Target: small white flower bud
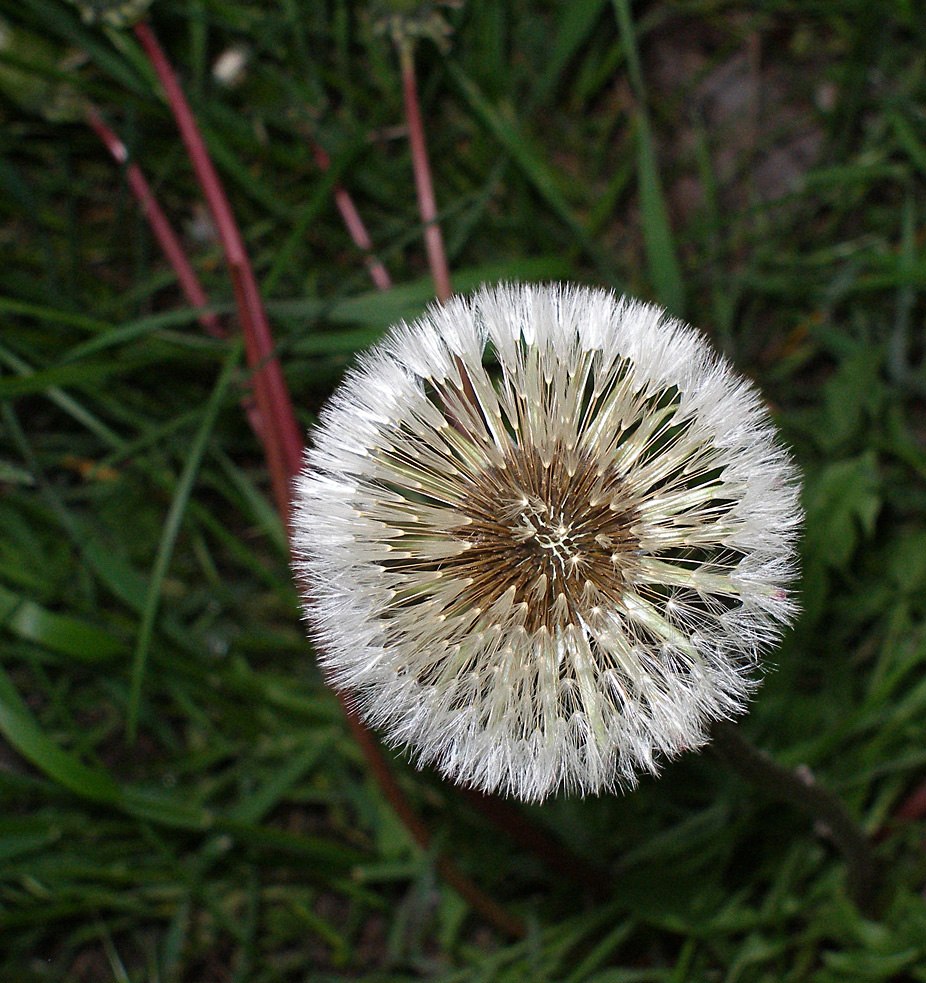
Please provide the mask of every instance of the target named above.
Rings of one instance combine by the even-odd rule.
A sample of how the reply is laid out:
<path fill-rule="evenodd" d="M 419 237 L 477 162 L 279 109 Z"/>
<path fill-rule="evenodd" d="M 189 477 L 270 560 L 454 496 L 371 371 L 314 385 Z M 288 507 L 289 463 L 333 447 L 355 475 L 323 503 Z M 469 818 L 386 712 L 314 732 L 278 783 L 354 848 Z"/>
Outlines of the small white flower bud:
<path fill-rule="evenodd" d="M 234 46 L 224 50 L 216 59 L 212 68 L 213 77 L 221 85 L 227 88 L 233 88 L 240 84 L 244 78 L 250 56 L 250 50 L 244 46 Z"/>

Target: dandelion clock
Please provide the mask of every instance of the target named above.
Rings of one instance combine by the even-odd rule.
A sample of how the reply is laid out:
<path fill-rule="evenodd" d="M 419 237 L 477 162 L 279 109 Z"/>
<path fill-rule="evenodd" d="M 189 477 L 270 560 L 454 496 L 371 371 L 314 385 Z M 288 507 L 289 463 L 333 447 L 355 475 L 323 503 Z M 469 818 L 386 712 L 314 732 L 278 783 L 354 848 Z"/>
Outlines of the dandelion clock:
<path fill-rule="evenodd" d="M 755 390 L 696 332 L 652 306 L 579 286 L 506 286 L 452 299 L 412 324 L 400 324 L 352 370 L 323 412 L 297 486 L 293 523 L 297 568 L 304 591 L 305 611 L 327 678 L 386 740 L 460 784 L 536 802 L 559 790 L 589 793 L 631 785 L 639 772 L 656 772 L 660 760 L 704 743 L 710 723 L 741 713 L 755 684 L 759 658 L 796 611 L 786 588 L 795 575 L 795 542 L 801 518 L 796 473 Z"/>

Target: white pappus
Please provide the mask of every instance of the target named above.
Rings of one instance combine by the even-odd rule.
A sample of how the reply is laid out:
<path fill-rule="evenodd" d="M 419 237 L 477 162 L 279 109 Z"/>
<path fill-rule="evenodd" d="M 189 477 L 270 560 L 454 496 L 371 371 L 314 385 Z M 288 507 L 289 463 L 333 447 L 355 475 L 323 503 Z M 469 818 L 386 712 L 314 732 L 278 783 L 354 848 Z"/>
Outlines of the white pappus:
<path fill-rule="evenodd" d="M 387 740 L 459 783 L 536 802 L 559 790 L 589 793 L 631 785 L 640 771 L 656 772 L 659 760 L 704 743 L 710 722 L 743 712 L 762 654 L 797 611 L 785 588 L 796 576 L 795 544 L 801 521 L 798 475 L 755 389 L 696 332 L 657 308 L 595 289 L 562 285 L 513 285 L 489 289 L 433 307 L 414 324 L 399 324 L 350 371 L 322 414 L 296 490 L 293 518 L 296 569 L 303 588 L 306 616 L 328 679 Z"/>

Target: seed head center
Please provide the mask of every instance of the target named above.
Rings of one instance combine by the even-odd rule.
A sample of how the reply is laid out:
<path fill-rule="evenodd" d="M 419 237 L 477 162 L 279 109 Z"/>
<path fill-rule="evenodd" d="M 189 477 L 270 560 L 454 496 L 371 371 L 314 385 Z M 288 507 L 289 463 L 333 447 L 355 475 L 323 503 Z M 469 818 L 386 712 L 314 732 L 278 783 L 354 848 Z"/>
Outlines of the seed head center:
<path fill-rule="evenodd" d="M 556 510 L 542 502 L 522 499 L 523 507 L 516 524 L 511 527 L 512 540 L 516 543 L 520 543 L 533 550 L 536 560 L 549 568 L 548 575 L 565 577 L 576 576 L 583 561 L 582 544 L 574 534 L 571 516 L 568 520 L 562 510 Z"/>
<path fill-rule="evenodd" d="M 566 623 L 579 621 L 586 609 L 620 598 L 637 544 L 631 530 L 637 513 L 619 476 L 598 468 L 591 458 L 560 447 L 544 459 L 531 448 L 513 446 L 503 467 L 489 467 L 473 480 L 461 509 L 465 520 L 454 533 L 466 543 L 466 550 L 443 570 L 467 581 L 466 595 L 472 605 L 485 611 L 505 597 L 521 610 L 525 628 L 532 631 L 544 626 L 551 630 Z"/>

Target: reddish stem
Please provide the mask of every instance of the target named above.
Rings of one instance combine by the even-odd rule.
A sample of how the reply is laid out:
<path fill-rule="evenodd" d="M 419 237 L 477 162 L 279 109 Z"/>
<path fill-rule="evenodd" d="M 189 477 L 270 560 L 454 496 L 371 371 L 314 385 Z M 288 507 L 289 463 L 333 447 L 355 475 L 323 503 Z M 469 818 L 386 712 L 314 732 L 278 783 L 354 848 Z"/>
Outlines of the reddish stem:
<path fill-rule="evenodd" d="M 420 216 L 423 224 L 426 250 L 438 300 L 443 304 L 452 294 L 451 280 L 441 230 L 439 224 L 417 88 L 412 42 L 406 38 L 399 38 L 398 43 L 405 111 Z"/>
<path fill-rule="evenodd" d="M 127 182 L 169 264 L 176 274 L 184 295 L 191 307 L 199 309 L 208 307 L 208 298 L 197 277 L 178 237 L 156 199 L 150 186 L 139 166 L 128 162 L 127 148 L 112 129 L 106 124 L 96 109 L 91 107 L 86 110 L 87 122 L 97 134 L 117 163 L 125 166 Z M 206 332 L 217 338 L 224 338 L 226 334 L 216 313 L 200 310 L 197 319 Z"/>
<path fill-rule="evenodd" d="M 543 828 L 527 819 L 520 810 L 497 798 L 467 789 L 464 793 L 474 808 L 510 835 L 515 842 L 536 855 L 553 869 L 581 883 L 596 895 L 606 896 L 612 885 L 602 871 L 581 859 L 565 847 Z M 354 243 L 367 253 L 367 260 L 374 283 L 381 290 L 389 289 L 391 282 L 388 272 L 372 255 L 373 244 L 348 192 L 339 188 L 343 197 L 338 202 L 339 209 Z M 367 760 L 396 812 L 402 815 L 400 804 L 393 797 L 394 780 L 376 744 L 369 741 L 369 735 L 341 700 L 359 744 L 364 747 Z M 428 836 L 427 831 L 411 813 L 402 820 L 424 848 L 427 841 L 420 839 L 418 835 Z M 313 152 L 317 163 L 325 171 L 331 165 L 328 155 L 320 145 L 313 143 Z M 463 385 L 470 399 L 475 402 L 476 396 L 466 370 L 458 359 Z M 413 825 L 419 827 L 419 833 L 414 832 Z M 376 274 L 377 267 L 383 272 Z"/>
<path fill-rule="evenodd" d="M 200 309 L 209 306 L 209 299 L 198 278 L 179 238 L 157 200 L 151 187 L 138 164 L 128 162 L 127 148 L 117 135 L 105 122 L 95 108 L 91 107 L 86 110 L 86 121 L 97 134 L 118 164 L 124 165 L 127 182 L 167 261 L 176 274 L 183 293 L 191 307 Z M 207 333 L 218 339 L 227 338 L 227 333 L 218 316 L 210 311 L 201 310 L 196 319 Z M 252 395 L 247 394 L 241 403 L 252 428 L 261 440 L 264 432 L 263 422 Z"/>
<path fill-rule="evenodd" d="M 254 370 L 254 385 L 257 404 L 265 424 L 265 432 L 262 436 L 278 508 L 285 521 L 289 513 L 291 480 L 301 467 L 303 447 L 299 429 L 279 362 L 275 356 L 272 336 L 255 277 L 240 233 L 220 179 L 210 157 L 200 130 L 173 69 L 149 25 L 143 21 L 135 25 L 135 33 L 160 80 L 214 221 L 232 277 L 236 301 L 245 341 L 248 363 Z"/>
<path fill-rule="evenodd" d="M 896 811 L 894 815 L 894 821 L 901 824 L 922 820 L 926 814 L 926 782 L 911 792 Z"/>
<path fill-rule="evenodd" d="M 376 287 L 384 291 L 390 289 L 392 285 L 391 277 L 385 267 L 373 253 L 372 241 L 349 193 L 338 183 L 334 189 L 335 202 L 353 242 L 364 252 L 366 265 Z M 314 142 L 312 148 L 316 162 L 321 169 L 327 171 L 330 166 L 330 159 L 324 149 Z"/>
<path fill-rule="evenodd" d="M 601 869 L 587 862 L 567 848 L 541 826 L 527 819 L 521 811 L 502 799 L 473 790 L 468 789 L 463 792 L 471 805 L 485 816 L 495 825 L 504 831 L 523 848 L 533 853 L 550 868 L 580 884 L 598 898 L 606 897 L 614 890 L 613 880 Z"/>
<path fill-rule="evenodd" d="M 878 844 L 888 837 L 895 830 L 910 823 L 921 821 L 926 815 L 926 781 L 909 792 L 890 818 L 873 834 L 873 841 Z"/>
<path fill-rule="evenodd" d="M 392 807 L 421 849 L 428 852 L 431 845 L 430 833 L 399 787 L 379 747 L 368 730 L 348 707 L 340 693 L 339 698 L 347 716 L 354 736 L 381 789 Z M 526 934 L 523 921 L 509 913 L 490 897 L 477 888 L 451 861 L 441 855 L 436 858 L 436 866 L 443 879 L 453 886 L 461 896 L 467 900 L 474 909 L 508 935 L 521 938 Z"/>
<path fill-rule="evenodd" d="M 161 81 L 215 222 L 231 272 L 250 365 L 256 366 L 255 387 L 259 407 L 270 425 L 261 437 L 274 480 L 274 489 L 281 515 L 287 516 L 289 507 L 289 482 L 301 465 L 303 448 L 285 381 L 273 351 L 272 335 L 243 242 L 218 176 L 211 162 L 201 134 L 174 72 L 148 25 L 141 21 L 134 29 Z M 386 798 L 422 849 L 428 849 L 431 841 L 430 833 L 400 789 L 372 735 L 338 694 L 352 731 Z M 522 922 L 508 913 L 479 889 L 449 859 L 438 857 L 435 864 L 442 877 L 481 914 L 508 935 L 522 936 L 525 930 Z"/>

